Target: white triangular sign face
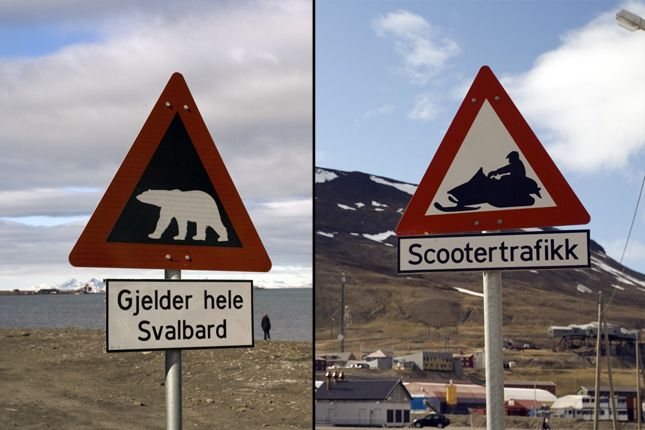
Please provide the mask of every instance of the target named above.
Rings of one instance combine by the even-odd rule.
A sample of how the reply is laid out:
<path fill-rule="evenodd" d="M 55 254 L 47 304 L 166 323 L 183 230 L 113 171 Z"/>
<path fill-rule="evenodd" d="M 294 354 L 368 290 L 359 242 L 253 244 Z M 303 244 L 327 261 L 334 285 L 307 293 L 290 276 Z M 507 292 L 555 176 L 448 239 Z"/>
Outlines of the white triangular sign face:
<path fill-rule="evenodd" d="M 589 215 L 491 70 L 485 65 L 479 71 L 396 229 L 397 234 L 403 236 L 550 226 L 589 223 Z"/>
<path fill-rule="evenodd" d="M 485 177 L 499 169 L 512 170 L 515 164 L 519 169 L 523 168 L 525 177 L 535 181 L 535 193 L 529 194 L 529 199 L 533 199 L 533 204 L 509 205 L 506 209 L 552 207 L 556 206 L 553 200 L 533 168 L 529 163 L 519 147 L 509 133 L 488 101 L 484 102 L 455 157 L 434 198 L 426 211 L 426 215 L 446 215 L 450 213 L 475 211 L 479 212 L 492 211 L 498 211 L 498 208 L 480 198 L 469 201 L 457 201 L 462 195 L 455 196 L 450 191 L 463 184 L 469 183 L 481 168 Z M 501 181 L 507 180 L 512 174 L 508 172 L 492 176 Z M 518 153 L 517 160 L 513 155 L 508 156 L 514 152 Z M 439 207 L 449 208 L 449 211 L 439 209 Z M 459 210 L 460 205 L 467 209 Z"/>

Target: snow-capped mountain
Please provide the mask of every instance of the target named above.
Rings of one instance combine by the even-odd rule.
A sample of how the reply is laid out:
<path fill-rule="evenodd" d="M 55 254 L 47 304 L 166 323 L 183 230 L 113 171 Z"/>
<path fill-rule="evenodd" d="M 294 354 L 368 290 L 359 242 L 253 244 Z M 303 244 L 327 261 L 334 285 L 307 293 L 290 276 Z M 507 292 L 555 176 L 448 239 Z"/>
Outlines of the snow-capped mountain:
<path fill-rule="evenodd" d="M 49 285 L 45 284 L 41 284 L 34 287 L 33 290 L 54 289 L 61 291 L 68 292 L 78 291 L 82 290 L 88 293 L 105 293 L 105 287 L 104 282 L 94 278 L 87 281 L 80 281 L 74 278 L 73 278 L 58 284 Z"/>
<path fill-rule="evenodd" d="M 397 239 L 394 231 L 417 185 L 363 173 L 317 167 L 315 175 L 315 292 L 317 326 L 327 327 L 336 316 L 341 272 L 346 274 L 349 302 L 360 303 L 352 308 L 354 322 L 368 322 L 377 318 L 421 320 L 430 326 L 456 320 L 471 319 L 482 312 L 481 293 L 482 289 L 481 272 L 442 273 L 401 275 L 397 273 Z M 591 239 L 591 268 L 573 269 L 510 271 L 504 273 L 504 320 L 530 319 L 541 323 L 579 323 L 595 313 L 598 292 L 611 303 L 609 312 L 616 321 L 632 326 L 645 322 L 642 310 L 645 305 L 645 275 L 623 266 L 606 254 L 601 245 Z"/>

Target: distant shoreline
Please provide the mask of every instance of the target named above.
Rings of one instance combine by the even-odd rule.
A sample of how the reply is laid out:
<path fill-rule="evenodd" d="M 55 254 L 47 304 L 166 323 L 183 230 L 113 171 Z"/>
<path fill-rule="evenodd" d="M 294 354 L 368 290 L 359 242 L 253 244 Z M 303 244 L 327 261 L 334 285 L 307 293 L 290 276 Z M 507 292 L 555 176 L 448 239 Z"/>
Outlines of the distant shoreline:
<path fill-rule="evenodd" d="M 20 296 L 43 295 L 70 295 L 93 294 L 106 294 L 102 291 L 94 292 L 85 291 L 81 290 L 72 290 L 68 291 L 55 289 L 27 290 L 21 290 L 15 289 L 13 290 L 0 290 L 0 296 Z"/>
<path fill-rule="evenodd" d="M 0 296 L 20 296 L 43 295 L 70 295 L 93 294 L 105 294 L 105 291 L 85 291 L 83 288 L 75 290 L 61 290 L 54 288 L 46 288 L 48 289 L 32 290 L 22 290 L 18 289 L 6 290 L 0 290 Z M 312 289 L 311 287 L 266 287 L 256 285 L 252 286 L 254 290 L 279 290 Z"/>

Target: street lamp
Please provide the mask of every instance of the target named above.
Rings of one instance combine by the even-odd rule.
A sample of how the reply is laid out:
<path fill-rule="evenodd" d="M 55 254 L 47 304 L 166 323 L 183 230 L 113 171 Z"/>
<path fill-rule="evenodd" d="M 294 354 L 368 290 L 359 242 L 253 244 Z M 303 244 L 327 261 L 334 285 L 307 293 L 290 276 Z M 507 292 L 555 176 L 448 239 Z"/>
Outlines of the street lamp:
<path fill-rule="evenodd" d="M 645 20 L 639 16 L 623 9 L 616 14 L 617 24 L 631 31 L 641 30 L 645 30 Z M 639 355 L 640 349 L 639 343 L 640 333 L 640 326 L 639 328 L 635 343 L 637 359 L 637 373 L 636 377 L 637 393 L 637 417 L 638 429 L 641 430 L 641 420 L 642 414 L 641 410 L 642 402 L 640 398 L 640 371 L 639 367 L 640 363 L 640 359 Z M 645 182 L 645 176 L 644 178 L 644 184 Z"/>
<path fill-rule="evenodd" d="M 641 30 L 645 30 L 645 20 L 639 16 L 633 13 L 623 9 L 621 9 L 616 15 L 617 24 L 631 31 Z"/>

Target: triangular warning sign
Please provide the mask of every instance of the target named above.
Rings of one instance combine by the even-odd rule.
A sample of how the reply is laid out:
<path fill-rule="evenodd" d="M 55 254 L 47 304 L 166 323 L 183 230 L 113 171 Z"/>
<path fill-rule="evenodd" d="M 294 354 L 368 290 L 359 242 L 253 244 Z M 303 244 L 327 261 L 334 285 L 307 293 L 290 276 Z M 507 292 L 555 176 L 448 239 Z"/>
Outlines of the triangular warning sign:
<path fill-rule="evenodd" d="M 200 270 L 265 271 L 271 269 L 271 262 L 209 133 L 182 75 L 174 72 L 144 125 L 69 256 L 71 265 L 89 267 L 150 268 Z"/>
<path fill-rule="evenodd" d="M 483 66 L 477 75 L 400 221 L 395 233 L 402 236 L 552 226 L 588 223 L 591 218 L 489 67 Z"/>

